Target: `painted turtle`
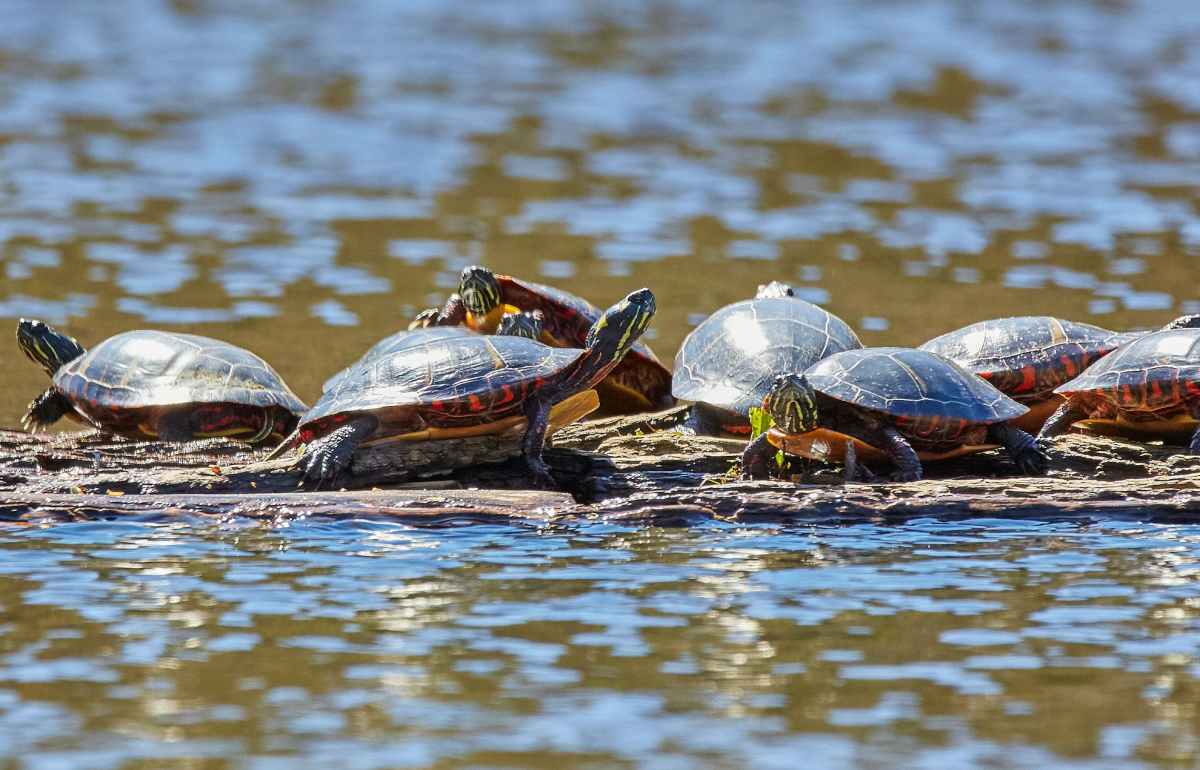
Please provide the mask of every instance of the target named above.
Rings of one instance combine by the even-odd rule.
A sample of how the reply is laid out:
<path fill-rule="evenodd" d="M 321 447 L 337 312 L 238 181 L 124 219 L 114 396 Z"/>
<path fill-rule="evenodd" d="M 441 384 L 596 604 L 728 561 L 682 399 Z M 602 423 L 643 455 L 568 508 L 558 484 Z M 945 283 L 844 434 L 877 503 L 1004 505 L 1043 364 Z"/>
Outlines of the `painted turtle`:
<path fill-rule="evenodd" d="M 23 352 L 51 375 L 54 385 L 32 402 L 22 424 L 32 429 L 47 427 L 64 417 L 87 422 L 104 431 L 128 438 L 184 441 L 221 435 L 254 444 L 276 442 L 292 432 L 306 408 L 264 360 L 240 347 L 201 336 L 154 331 L 133 331 L 115 335 L 87 351 L 74 340 L 39 321 L 20 319 L 16 337 Z"/>
<path fill-rule="evenodd" d="M 506 313 L 539 310 L 543 315 L 543 343 L 555 347 L 583 348 L 590 329 L 601 316 L 601 311 L 581 298 L 552 287 L 492 273 L 484 267 L 470 266 L 461 273 L 459 292 L 450 298 L 435 323 L 440 326 L 465 326 L 483 334 L 494 334 Z M 608 378 L 596 387 L 601 399 L 600 414 L 629 414 L 667 408 L 675 404 L 671 394 L 671 374 L 644 343 L 637 342 Z"/>
<path fill-rule="evenodd" d="M 537 481 L 549 482 L 549 471 L 541 456 L 549 412 L 554 405 L 594 387 L 618 364 L 650 322 L 655 310 L 654 296 L 647 288 L 633 293 L 603 313 L 588 333 L 585 350 L 555 348 L 521 337 L 467 335 L 438 339 L 397 351 L 355 367 L 304 416 L 297 431 L 273 456 L 303 441 L 309 444 L 302 456 L 306 477 L 324 480 L 336 477 L 347 465 L 361 441 L 395 437 L 435 429 L 440 439 L 483 433 L 479 428 L 513 417 L 526 418 L 522 451 Z"/>
<path fill-rule="evenodd" d="M 1200 432 L 1197 428 L 1200 415 L 1200 330 L 1187 328 L 1152 333 L 1124 345 L 1054 392 L 1068 398 L 1044 425 L 1038 437 L 1039 442 L 1048 442 L 1082 419 L 1097 432 L 1146 438 L 1165 438 L 1188 441 L 1191 454 L 1200 454 Z"/>
<path fill-rule="evenodd" d="M 382 340 L 367 351 L 358 361 L 327 379 L 323 385 L 323 392 L 329 392 L 338 385 L 354 368 L 399 351 L 419 346 L 430 342 L 466 336 L 477 336 L 475 332 L 463 327 L 434 327 L 430 326 L 400 331 Z M 530 312 L 506 314 L 496 334 L 504 336 L 516 336 L 534 340 L 540 339 L 542 328 L 542 316 L 539 310 Z"/>
<path fill-rule="evenodd" d="M 748 476 L 765 476 L 768 462 L 778 447 L 790 454 L 810 454 L 794 449 L 792 440 L 819 429 L 844 443 L 847 437 L 884 452 L 898 468 L 892 478 L 902 482 L 921 478 L 923 459 L 936 459 L 962 453 L 963 448 L 1002 445 L 1022 472 L 1039 473 L 1045 470 L 1046 458 L 1031 436 L 1008 422 L 1028 410 L 956 364 L 928 352 L 902 348 L 874 348 L 845 351 L 820 360 L 802 374 L 786 373 L 775 380 L 765 402 L 777 426 L 750 443 L 743 456 L 743 470 Z"/>
<path fill-rule="evenodd" d="M 1014 421 L 1017 427 L 1036 432 L 1064 400 L 1053 391 L 1120 346 L 1144 336 L 1145 332 L 1117 333 L 1088 324 L 1078 323 L 1047 316 L 1024 316 L 983 321 L 937 337 L 918 348 L 951 360 L 987 380 L 1004 394 L 1031 408 L 1028 413 Z M 1200 325 L 1200 316 L 1191 315 L 1178 318 L 1165 328 L 1190 328 Z"/>
<path fill-rule="evenodd" d="M 761 407 L 775 377 L 781 373 L 802 372 L 819 360 L 834 353 L 861 348 L 862 344 L 849 326 L 820 307 L 794 297 L 790 287 L 780 282 L 760 286 L 756 298 L 727 305 L 709 316 L 686 337 L 675 359 L 672 389 L 677 398 L 697 402 L 687 424 L 698 433 L 712 435 L 724 432 L 750 437 L 749 409 Z"/>

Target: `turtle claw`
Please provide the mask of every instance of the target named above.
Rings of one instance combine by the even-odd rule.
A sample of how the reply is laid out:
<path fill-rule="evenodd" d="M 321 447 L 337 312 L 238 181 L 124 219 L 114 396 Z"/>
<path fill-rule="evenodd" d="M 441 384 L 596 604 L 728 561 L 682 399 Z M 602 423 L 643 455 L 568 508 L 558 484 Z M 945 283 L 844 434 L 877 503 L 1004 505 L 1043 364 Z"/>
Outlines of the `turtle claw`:
<path fill-rule="evenodd" d="M 50 424 L 38 420 L 30 413 L 22 417 L 21 425 L 22 429 L 28 433 L 33 434 L 44 431 Z"/>
<path fill-rule="evenodd" d="M 529 468 L 533 485 L 539 489 L 554 488 L 556 484 L 549 467 L 543 460 L 529 461 Z"/>
<path fill-rule="evenodd" d="M 348 469 L 352 457 L 360 442 L 375 429 L 378 423 L 374 417 L 363 417 L 346 424 L 308 445 L 299 463 L 304 467 L 303 480 L 316 480 L 317 488 L 326 481 L 334 481 L 344 470 Z"/>
<path fill-rule="evenodd" d="M 353 447 L 347 452 L 339 452 L 337 444 L 318 441 L 309 448 L 301 462 L 304 468 L 303 477 L 306 481 L 310 480 L 315 481 L 318 489 L 323 482 L 334 480 L 348 464 Z"/>

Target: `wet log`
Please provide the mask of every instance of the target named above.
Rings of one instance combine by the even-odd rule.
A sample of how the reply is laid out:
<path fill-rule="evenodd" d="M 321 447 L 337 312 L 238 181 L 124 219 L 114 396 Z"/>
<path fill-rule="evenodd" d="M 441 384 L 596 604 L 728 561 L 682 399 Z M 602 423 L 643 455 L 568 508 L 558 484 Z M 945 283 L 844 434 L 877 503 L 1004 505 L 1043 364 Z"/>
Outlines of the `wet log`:
<path fill-rule="evenodd" d="M 301 520 L 337 521 L 355 519 L 378 519 L 420 526 L 457 526 L 469 523 L 546 523 L 559 513 L 575 508 L 575 501 L 567 494 L 532 491 L 389 490 L 385 491 L 281 493 L 246 495 L 206 494 L 166 494 L 144 495 L 0 493 L 0 521 L 34 523 L 117 519 L 156 522 L 185 519 L 230 524 L 246 519 L 274 523 Z"/>
<path fill-rule="evenodd" d="M 349 491 L 316 491 L 302 482 L 291 457 L 270 462 L 235 442 L 212 440 L 182 445 L 131 442 L 91 433 L 34 436 L 0 430 L 0 521 L 128 517 L 143 519 L 186 515 L 208 520 L 277 520 L 317 516 L 333 518 L 387 518 L 414 524 L 441 525 L 481 520 L 537 524 L 602 519 L 633 524 L 687 525 L 706 520 L 781 522 L 845 519 L 887 522 L 921 516 L 1035 518 L 1089 517 L 1185 520 L 1200 519 L 1200 458 L 1182 454 L 1179 447 L 1079 434 L 1066 435 L 1050 450 L 1051 470 L 1045 477 L 1021 477 L 1002 452 L 993 451 L 928 465 L 926 479 L 910 484 L 847 482 L 842 468 L 800 462 L 785 481 L 742 482 L 733 475 L 744 441 L 680 435 L 684 409 L 654 415 L 591 421 L 563 429 L 545 455 L 560 489 L 546 492 L 530 490 L 524 464 L 501 435 L 469 437 L 476 445 L 456 443 L 455 458 L 438 457 L 452 445 L 401 448 L 430 463 L 422 474 L 395 474 L 394 468 L 360 473 L 342 482 Z M 480 459 L 493 450 L 501 461 L 456 469 L 436 464 L 460 462 L 464 453 Z M 386 443 L 366 451 L 399 451 Z M 413 463 L 414 457 L 387 461 Z"/>

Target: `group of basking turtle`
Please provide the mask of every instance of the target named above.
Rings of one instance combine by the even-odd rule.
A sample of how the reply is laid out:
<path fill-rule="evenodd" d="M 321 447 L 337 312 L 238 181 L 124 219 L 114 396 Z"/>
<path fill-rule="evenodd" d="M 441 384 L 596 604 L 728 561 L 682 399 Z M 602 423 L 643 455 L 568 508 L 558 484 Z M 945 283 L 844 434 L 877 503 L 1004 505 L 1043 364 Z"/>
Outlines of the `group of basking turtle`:
<path fill-rule="evenodd" d="M 89 350 L 40 321 L 21 319 L 16 335 L 21 349 L 51 376 L 54 384 L 32 402 L 22 424 L 34 431 L 66 417 L 128 439 L 184 441 L 221 436 L 275 448 L 272 458 L 297 448 L 307 478 L 326 482 L 350 470 L 355 450 L 382 441 L 451 441 L 478 435 L 516 435 L 535 483 L 552 483 L 542 452 L 548 434 L 585 414 L 633 414 L 667 409 L 680 400 L 694 403 L 682 431 L 748 439 L 741 471 L 750 478 L 768 476 L 781 453 L 827 462 L 889 466 L 893 481 L 919 480 L 923 462 L 1002 447 L 1022 473 L 1044 473 L 1047 461 L 1043 447 L 1078 422 L 1100 433 L 1187 442 L 1190 452 L 1200 455 L 1200 316 L 1183 316 L 1157 332 L 1119 333 L 1051 317 L 1015 317 L 977 323 L 931 340 L 918 348 L 865 348 L 847 324 L 777 282 L 761 287 L 756 297 L 721 308 L 688 334 L 670 372 L 639 339 L 656 311 L 651 291 L 637 290 L 604 312 L 566 292 L 469 266 L 446 307 L 423 312 L 408 328 L 382 341 L 325 383 L 323 395 L 309 410 L 262 358 L 242 348 L 202 336 L 140 330 L 116 335 Z"/>

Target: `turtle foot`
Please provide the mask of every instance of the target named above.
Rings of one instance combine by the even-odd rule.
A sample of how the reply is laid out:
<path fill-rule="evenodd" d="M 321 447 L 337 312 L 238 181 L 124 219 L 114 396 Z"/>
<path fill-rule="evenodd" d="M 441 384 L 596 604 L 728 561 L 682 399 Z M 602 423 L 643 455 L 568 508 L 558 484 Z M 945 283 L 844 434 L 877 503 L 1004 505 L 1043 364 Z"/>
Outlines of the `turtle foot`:
<path fill-rule="evenodd" d="M 374 431 L 378 424 L 376 418 L 368 416 L 354 420 L 340 427 L 309 445 L 301 461 L 304 468 L 304 480 L 316 480 L 318 485 L 326 481 L 332 481 L 348 468 L 353 454 L 363 439 Z"/>
<path fill-rule="evenodd" d="M 30 403 L 27 412 L 22 419 L 22 428 L 31 433 L 44 430 L 57 422 L 67 414 L 73 411 L 73 407 L 63 394 L 56 389 L 52 387 L 41 394 Z"/>
<path fill-rule="evenodd" d="M 344 447 L 341 439 L 345 439 L 346 428 L 339 428 L 338 430 L 310 445 L 303 458 L 304 472 L 304 479 L 321 482 L 334 480 L 349 464 L 355 446 Z"/>
<path fill-rule="evenodd" d="M 1034 443 L 1033 445 L 1018 454 L 1014 454 L 1012 458 L 1017 467 L 1024 475 L 1043 475 L 1047 472 L 1049 460 L 1044 447 Z"/>
<path fill-rule="evenodd" d="M 1020 472 L 1027 475 L 1044 475 L 1050 463 L 1043 443 L 1026 433 L 1006 423 L 1000 423 L 989 426 L 989 440 L 993 440 L 1003 445 L 1007 453 Z"/>
<path fill-rule="evenodd" d="M 918 471 L 897 471 L 890 474 L 889 479 L 891 482 L 902 483 L 921 481 L 921 473 Z"/>
<path fill-rule="evenodd" d="M 529 469 L 532 482 L 535 487 L 539 489 L 553 489 L 557 486 L 548 466 L 543 460 L 529 461 Z"/>

